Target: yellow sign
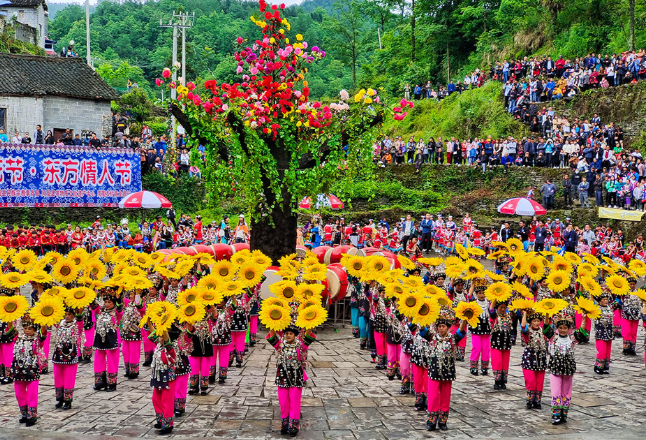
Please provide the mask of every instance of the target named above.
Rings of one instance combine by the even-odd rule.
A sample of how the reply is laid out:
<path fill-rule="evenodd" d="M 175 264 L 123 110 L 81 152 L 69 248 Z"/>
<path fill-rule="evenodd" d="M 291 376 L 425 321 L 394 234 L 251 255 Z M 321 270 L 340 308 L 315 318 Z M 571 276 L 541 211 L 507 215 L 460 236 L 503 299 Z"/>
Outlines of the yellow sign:
<path fill-rule="evenodd" d="M 641 221 L 643 216 L 644 212 L 640 211 L 634 211 L 618 209 L 599 207 L 599 218 L 607 218 L 628 221 Z"/>

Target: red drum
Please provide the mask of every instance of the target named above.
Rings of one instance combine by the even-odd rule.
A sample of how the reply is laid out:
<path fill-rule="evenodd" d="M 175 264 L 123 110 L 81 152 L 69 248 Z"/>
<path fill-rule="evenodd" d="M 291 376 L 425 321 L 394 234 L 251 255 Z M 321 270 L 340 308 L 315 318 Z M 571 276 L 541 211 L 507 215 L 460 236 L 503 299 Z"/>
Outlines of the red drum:
<path fill-rule="evenodd" d="M 401 265 L 397 258 L 395 254 L 389 251 L 372 247 L 368 247 L 363 249 L 365 256 L 373 256 L 373 255 L 386 257 L 391 263 L 391 269 L 397 269 L 401 268 Z"/>
<path fill-rule="evenodd" d="M 382 250 L 374 247 L 367 247 L 362 249 L 362 252 L 363 250 L 365 256 L 370 256 L 376 253 L 377 253 L 381 254 Z"/>
<path fill-rule="evenodd" d="M 330 304 L 336 301 L 343 299 L 346 295 L 348 287 L 348 281 L 346 272 L 340 264 L 333 264 L 327 267 L 327 279 L 329 288 Z"/>
<path fill-rule="evenodd" d="M 213 255 L 213 250 L 210 246 L 198 244 L 190 247 L 193 249 L 198 253 L 208 253 L 209 255 Z"/>
<path fill-rule="evenodd" d="M 267 278 L 262 282 L 261 287 L 260 296 L 263 300 L 273 296 L 269 289 L 270 285 L 282 280 L 283 278 L 279 275 L 277 275 L 277 271 L 279 270 L 279 266 L 271 266 L 265 270 L 263 274 Z"/>
<path fill-rule="evenodd" d="M 173 251 L 172 249 L 161 249 L 157 251 L 157 252 L 164 255 L 170 255 L 174 252 Z"/>
<path fill-rule="evenodd" d="M 320 246 L 315 248 L 311 251 L 318 257 L 320 263 L 324 263 L 325 261 L 325 256 L 328 250 L 333 249 L 329 246 Z"/>
<path fill-rule="evenodd" d="M 250 245 L 247 243 L 236 243 L 229 246 L 233 249 L 233 253 L 239 252 L 246 249 L 247 250 L 251 249 L 250 248 Z"/>
<path fill-rule="evenodd" d="M 197 254 L 198 253 L 194 249 L 187 247 L 180 247 L 175 249 L 175 253 L 181 253 L 183 254 L 192 256 Z"/>
<path fill-rule="evenodd" d="M 348 245 L 343 245 L 341 246 L 333 247 L 327 251 L 324 257 L 324 263 L 328 265 L 330 264 L 339 263 L 341 259 L 343 254 L 347 254 L 353 247 Z"/>
<path fill-rule="evenodd" d="M 215 257 L 216 261 L 225 260 L 230 260 L 230 259 L 234 252 L 233 248 L 229 245 L 225 244 L 214 244 L 210 246 L 211 250 L 211 254 Z"/>
<path fill-rule="evenodd" d="M 307 247 L 301 245 L 297 245 L 296 248 L 296 253 L 298 258 L 305 258 L 305 256 L 309 250 Z"/>

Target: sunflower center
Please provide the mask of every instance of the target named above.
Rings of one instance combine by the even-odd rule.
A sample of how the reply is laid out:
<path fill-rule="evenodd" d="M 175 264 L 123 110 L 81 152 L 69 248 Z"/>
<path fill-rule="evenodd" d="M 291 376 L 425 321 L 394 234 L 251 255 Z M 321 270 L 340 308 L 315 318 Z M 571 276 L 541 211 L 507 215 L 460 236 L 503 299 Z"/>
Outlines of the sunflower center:
<path fill-rule="evenodd" d="M 251 280 L 255 278 L 255 273 L 252 271 L 248 271 L 244 273 L 246 280 Z"/>
<path fill-rule="evenodd" d="M 554 303 L 553 303 L 550 301 L 549 301 L 545 303 L 545 307 L 548 308 L 552 308 L 554 307 Z"/>
<path fill-rule="evenodd" d="M 190 305 L 186 307 L 185 311 L 185 315 L 191 317 L 189 316 L 193 316 L 196 312 L 196 307 L 192 305 Z"/>
<path fill-rule="evenodd" d="M 233 291 L 237 289 L 237 286 L 233 284 L 231 284 L 227 286 L 227 288 L 229 291 Z"/>
<path fill-rule="evenodd" d="M 400 286 L 395 286 L 393 290 L 397 293 L 400 294 L 404 292 L 404 289 Z"/>
<path fill-rule="evenodd" d="M 314 295 L 314 292 L 312 290 L 308 289 L 306 290 L 304 290 L 302 294 L 303 294 L 303 297 L 308 298 Z"/>
<path fill-rule="evenodd" d="M 30 262 L 30 258 L 27 256 L 22 256 L 20 259 L 21 264 L 28 264 Z"/>
<path fill-rule="evenodd" d="M 63 276 L 67 276 L 71 274 L 71 268 L 67 267 L 68 266 L 63 266 L 60 271 L 60 272 Z"/>
<path fill-rule="evenodd" d="M 160 324 L 166 324 L 168 321 L 170 317 L 168 314 L 163 315 L 160 321 Z"/>
<path fill-rule="evenodd" d="M 187 295 L 187 300 L 188 302 L 192 302 L 196 300 L 196 295 L 194 294 L 191 294 Z"/>
<path fill-rule="evenodd" d="M 283 313 L 279 310 L 274 309 L 274 310 L 271 311 L 269 315 L 272 320 L 278 320 L 282 318 Z"/>
<path fill-rule="evenodd" d="M 218 272 L 219 275 L 223 277 L 224 277 L 228 276 L 229 272 L 230 271 L 226 268 L 220 268 Z"/>
<path fill-rule="evenodd" d="M 207 301 L 210 301 L 214 299 L 215 298 L 213 294 L 209 293 L 207 293 L 203 295 L 203 299 Z"/>
<path fill-rule="evenodd" d="M 430 309 L 428 305 L 427 304 L 423 304 L 420 308 L 419 313 L 420 315 L 425 316 L 429 314 L 430 313 Z"/>
<path fill-rule="evenodd" d="M 18 307 L 16 303 L 12 302 L 10 302 L 6 304 L 4 308 L 5 312 L 10 313 L 14 312 L 17 308 Z"/>
<path fill-rule="evenodd" d="M 406 297 L 405 303 L 407 307 L 413 307 L 417 302 L 415 298 L 413 297 L 408 297 L 407 299 Z"/>
<path fill-rule="evenodd" d="M 79 300 L 85 297 L 85 292 L 84 292 L 81 290 L 76 290 L 73 295 L 75 299 Z"/>
<path fill-rule="evenodd" d="M 20 281 L 20 277 L 15 275 L 14 275 L 9 278 L 11 282 L 15 282 L 13 283 Z"/>
<path fill-rule="evenodd" d="M 41 312 L 43 316 L 48 317 L 54 314 L 54 308 L 51 306 L 47 305 L 42 308 Z"/>
<path fill-rule="evenodd" d="M 313 320 L 316 316 L 317 315 L 316 311 L 312 310 L 310 310 L 305 313 L 305 319 L 308 320 Z"/>
<path fill-rule="evenodd" d="M 283 290 L 283 294 L 286 298 L 290 298 L 294 296 L 295 295 L 295 291 L 290 287 L 288 287 Z"/>
<path fill-rule="evenodd" d="M 277 300 L 276 299 L 273 303 L 273 305 L 280 307 L 284 307 L 284 305 L 281 301 Z"/>

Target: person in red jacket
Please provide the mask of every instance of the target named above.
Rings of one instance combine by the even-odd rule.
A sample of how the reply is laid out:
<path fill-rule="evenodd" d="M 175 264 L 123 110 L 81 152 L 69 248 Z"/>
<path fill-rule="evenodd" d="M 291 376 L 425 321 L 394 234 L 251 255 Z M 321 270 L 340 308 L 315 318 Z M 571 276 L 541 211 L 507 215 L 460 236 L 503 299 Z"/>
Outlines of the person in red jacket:
<path fill-rule="evenodd" d="M 28 237 L 26 232 L 24 231 L 22 231 L 19 237 L 19 247 L 22 251 L 22 249 L 26 249 L 28 245 Z"/>
<path fill-rule="evenodd" d="M 194 226 L 194 243 L 197 244 L 201 244 L 203 241 L 203 228 L 202 217 L 199 215 L 197 215 L 196 218 L 197 221 Z"/>
<path fill-rule="evenodd" d="M 28 240 L 28 248 L 35 252 L 39 257 L 42 253 L 42 251 L 40 239 L 37 232 L 35 231 L 34 230 Z"/>
<path fill-rule="evenodd" d="M 52 250 L 52 237 L 48 229 L 44 229 L 41 233 L 40 235 L 40 239 L 41 249 L 43 253 L 46 253 Z"/>

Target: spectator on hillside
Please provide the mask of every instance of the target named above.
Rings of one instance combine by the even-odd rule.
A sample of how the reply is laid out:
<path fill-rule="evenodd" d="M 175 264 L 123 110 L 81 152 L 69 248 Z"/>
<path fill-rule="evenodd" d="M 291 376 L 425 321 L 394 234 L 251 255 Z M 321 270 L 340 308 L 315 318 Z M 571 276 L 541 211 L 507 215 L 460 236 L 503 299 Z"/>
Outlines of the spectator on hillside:
<path fill-rule="evenodd" d="M 83 143 L 82 139 L 81 139 L 79 134 L 76 134 L 72 142 L 72 145 L 77 146 L 82 146 L 83 144 Z"/>
<path fill-rule="evenodd" d="M 65 130 L 66 131 L 62 134 L 61 139 L 62 143 L 67 146 L 68 145 L 72 145 L 72 143 L 73 137 L 70 129 L 69 128 Z"/>
<path fill-rule="evenodd" d="M 16 144 L 18 144 L 22 143 L 22 137 L 21 137 L 19 132 L 17 130 L 12 138 L 11 143 Z"/>

